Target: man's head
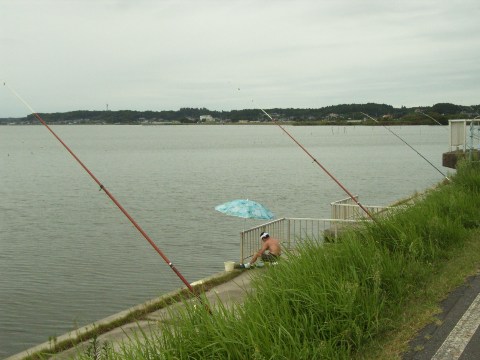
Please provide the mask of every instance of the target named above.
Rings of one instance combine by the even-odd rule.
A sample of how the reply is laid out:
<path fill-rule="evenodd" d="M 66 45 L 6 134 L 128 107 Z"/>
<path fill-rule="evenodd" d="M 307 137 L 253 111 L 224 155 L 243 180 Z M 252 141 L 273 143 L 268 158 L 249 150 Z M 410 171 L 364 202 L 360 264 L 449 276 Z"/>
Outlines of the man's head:
<path fill-rule="evenodd" d="M 267 232 L 263 232 L 260 234 L 260 238 L 263 240 L 265 240 L 269 238 L 269 234 Z"/>

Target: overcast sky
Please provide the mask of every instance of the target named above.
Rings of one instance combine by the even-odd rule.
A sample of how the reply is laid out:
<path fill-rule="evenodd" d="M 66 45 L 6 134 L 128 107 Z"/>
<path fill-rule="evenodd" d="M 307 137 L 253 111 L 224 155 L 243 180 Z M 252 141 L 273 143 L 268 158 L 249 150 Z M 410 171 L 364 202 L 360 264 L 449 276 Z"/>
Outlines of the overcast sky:
<path fill-rule="evenodd" d="M 36 112 L 60 112 L 76 110 L 105 110 L 107 106 L 111 110 L 176 110 L 182 107 L 205 107 L 212 110 L 226 110 L 250 108 L 314 108 L 338 104 L 375 102 L 398 106 L 432 105 L 441 101 L 465 105 L 480 104 L 480 0 L 472 0 L 216 0 L 0 0 L 0 117 L 24 116 L 30 113 L 29 109 L 11 93 L 13 88 Z"/>

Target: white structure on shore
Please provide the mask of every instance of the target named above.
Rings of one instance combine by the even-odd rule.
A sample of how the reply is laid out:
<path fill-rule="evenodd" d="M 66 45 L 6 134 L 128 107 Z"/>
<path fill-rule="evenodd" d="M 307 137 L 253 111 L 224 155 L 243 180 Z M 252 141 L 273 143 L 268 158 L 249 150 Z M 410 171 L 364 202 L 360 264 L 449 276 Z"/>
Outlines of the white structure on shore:
<path fill-rule="evenodd" d="M 209 115 L 200 115 L 200 122 L 214 122 L 215 120 L 213 116 Z"/>

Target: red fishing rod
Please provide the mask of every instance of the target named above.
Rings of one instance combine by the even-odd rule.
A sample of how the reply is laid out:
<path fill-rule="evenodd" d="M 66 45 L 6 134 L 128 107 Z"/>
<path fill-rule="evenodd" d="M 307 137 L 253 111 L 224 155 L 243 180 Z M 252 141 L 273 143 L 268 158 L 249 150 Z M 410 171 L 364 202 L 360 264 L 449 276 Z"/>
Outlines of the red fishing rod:
<path fill-rule="evenodd" d="M 325 167 L 302 145 L 282 126 L 271 116 L 264 110 L 260 108 L 261 111 L 269 118 L 285 133 L 313 160 L 331 179 L 335 181 L 346 194 L 366 213 L 373 221 L 377 222 L 376 220 L 368 210 L 348 191 Z"/>
<path fill-rule="evenodd" d="M 102 191 L 108 196 L 119 209 L 150 244 L 169 266 L 180 279 L 185 284 L 192 294 L 198 297 L 201 302 L 202 302 L 201 298 L 196 294 L 193 288 L 185 278 L 177 269 L 165 254 L 160 249 L 149 236 L 132 217 L 100 181 L 95 176 L 67 145 L 46 123 L 37 112 L 35 112 L 32 108 L 16 91 L 11 88 L 4 82 L 4 86 L 7 86 L 12 93 L 28 108 L 39 122 L 48 129 L 48 130 L 63 146 L 99 186 Z"/>

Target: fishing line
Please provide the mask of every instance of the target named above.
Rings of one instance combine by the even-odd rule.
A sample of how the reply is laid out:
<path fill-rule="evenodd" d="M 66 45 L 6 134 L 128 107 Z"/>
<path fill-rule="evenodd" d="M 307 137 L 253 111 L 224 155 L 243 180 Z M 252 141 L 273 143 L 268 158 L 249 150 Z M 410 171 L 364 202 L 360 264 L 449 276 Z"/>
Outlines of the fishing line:
<path fill-rule="evenodd" d="M 409 144 L 402 138 L 401 137 L 386 126 L 382 124 L 382 126 L 395 136 L 400 140 L 414 151 L 426 161 L 436 170 L 449 181 L 451 180 L 441 171 L 431 162 L 426 158 L 418 151 Z M 374 121 L 378 124 L 380 124 L 378 121 L 369 115 L 365 113 L 361 112 L 361 113 Z"/>
<path fill-rule="evenodd" d="M 200 301 L 203 304 L 202 300 L 185 278 L 178 270 L 164 253 L 160 249 L 149 236 L 132 217 L 110 192 L 108 190 L 95 176 L 87 167 L 66 144 L 46 123 L 40 116 L 17 92 L 4 82 L 4 85 L 28 108 L 39 122 L 48 129 L 48 130 L 63 146 L 99 186 L 101 191 L 103 191 L 112 201 L 149 243 L 187 287 Z M 207 306 L 205 307 L 209 310 Z"/>
<path fill-rule="evenodd" d="M 372 215 L 354 196 L 342 185 L 340 181 L 333 176 L 310 152 L 302 145 L 282 126 L 271 116 L 263 109 L 261 108 L 259 109 L 269 118 L 286 134 L 314 161 L 331 179 L 336 182 L 344 192 L 364 211 L 373 221 L 377 222 L 375 218 Z"/>
<path fill-rule="evenodd" d="M 431 119 L 439 125 L 443 126 L 443 124 L 442 124 L 434 118 L 431 116 L 417 109 L 416 111 L 426 116 Z"/>

